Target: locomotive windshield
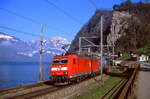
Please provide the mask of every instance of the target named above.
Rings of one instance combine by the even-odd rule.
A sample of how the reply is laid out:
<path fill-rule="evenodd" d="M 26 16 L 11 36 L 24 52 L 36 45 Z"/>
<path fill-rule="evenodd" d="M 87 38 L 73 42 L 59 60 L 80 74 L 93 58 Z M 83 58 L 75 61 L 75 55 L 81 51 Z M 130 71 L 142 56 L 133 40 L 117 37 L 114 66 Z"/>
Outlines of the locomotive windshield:
<path fill-rule="evenodd" d="M 68 62 L 68 58 L 61 58 L 57 59 L 53 59 L 53 64 L 67 64 Z"/>

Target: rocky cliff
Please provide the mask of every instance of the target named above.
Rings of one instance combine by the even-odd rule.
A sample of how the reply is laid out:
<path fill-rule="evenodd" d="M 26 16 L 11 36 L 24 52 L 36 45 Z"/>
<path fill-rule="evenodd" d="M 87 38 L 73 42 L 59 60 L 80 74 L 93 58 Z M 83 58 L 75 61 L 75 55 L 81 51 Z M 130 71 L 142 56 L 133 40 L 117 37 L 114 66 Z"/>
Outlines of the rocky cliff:
<path fill-rule="evenodd" d="M 150 29 L 149 31 L 150 25 L 150 21 L 149 16 L 150 18 L 150 11 L 149 13 L 150 7 L 150 3 L 140 3 L 142 2 L 136 3 L 132 3 L 128 1 L 126 2 L 124 2 L 119 5 L 115 5 L 113 11 L 103 10 L 97 10 L 93 16 L 89 21 L 87 24 L 85 24 L 77 34 L 70 47 L 69 52 L 74 52 L 79 50 L 79 37 L 91 37 L 95 36 L 99 38 L 91 39 L 91 41 L 95 44 L 99 45 L 100 41 L 100 31 L 101 29 L 100 18 L 102 15 L 104 16 L 103 25 L 104 44 L 108 44 L 111 45 L 114 38 L 115 43 L 115 47 L 116 51 L 120 51 L 125 52 L 136 50 L 138 48 L 142 47 L 146 44 L 150 43 Z M 83 46 L 88 44 L 86 42 L 82 42 L 82 46 Z"/>
<path fill-rule="evenodd" d="M 141 48 L 150 43 L 150 11 L 150 3 L 145 3 L 141 2 L 133 3 L 129 0 L 125 2 L 124 2 L 119 5 L 116 5 L 115 9 L 114 10 L 121 13 L 126 12 L 125 16 L 124 17 L 126 20 L 123 22 L 127 22 L 127 28 L 121 29 L 125 32 L 119 32 L 123 35 L 119 38 L 118 38 L 115 44 L 115 49 L 118 51 L 127 52 L 131 51 L 135 51 L 139 48 Z M 121 25 L 125 27 L 125 25 L 123 24 Z"/>
<path fill-rule="evenodd" d="M 100 28 L 101 26 L 100 22 L 101 20 L 101 16 L 103 16 L 103 23 L 104 21 L 103 26 L 104 42 L 106 45 L 107 43 L 107 37 L 110 32 L 110 27 L 113 14 L 113 12 L 112 11 L 102 10 L 97 10 L 93 16 L 89 21 L 87 24 L 85 24 L 77 34 L 75 37 L 75 39 L 73 40 L 69 50 L 69 52 L 74 52 L 79 50 L 79 37 L 98 37 L 94 39 L 91 39 L 92 42 L 94 42 L 94 44 L 98 45 L 100 42 L 100 34 L 101 28 Z M 83 47 L 85 44 L 86 46 L 86 42 L 82 42 Z"/>
<path fill-rule="evenodd" d="M 95 43 L 93 44 L 99 45 L 100 41 L 100 35 L 101 27 L 100 20 L 101 22 L 101 17 L 103 14 L 103 30 L 104 40 L 104 44 L 112 45 L 113 40 L 113 38 L 115 42 L 123 35 L 125 35 L 125 31 L 128 27 L 128 19 L 132 18 L 131 17 L 131 15 L 127 12 L 111 11 L 101 10 L 97 10 L 94 15 L 84 27 L 83 25 L 83 27 L 76 36 L 74 40 L 73 40 L 69 50 L 69 52 L 74 52 L 79 50 L 79 37 L 95 37 L 95 36 L 99 38 L 91 39 L 91 41 Z M 87 43 L 83 41 L 82 42 L 82 46 L 86 45 Z"/>
<path fill-rule="evenodd" d="M 126 34 L 126 31 L 125 30 L 127 29 L 129 25 L 128 21 L 131 17 L 132 15 L 127 12 L 123 11 L 124 12 L 114 11 L 113 10 L 113 14 L 112 23 L 110 27 L 110 33 L 107 37 L 107 44 L 112 45 L 113 41 L 113 38 L 115 43 L 121 36 L 122 36 Z"/>

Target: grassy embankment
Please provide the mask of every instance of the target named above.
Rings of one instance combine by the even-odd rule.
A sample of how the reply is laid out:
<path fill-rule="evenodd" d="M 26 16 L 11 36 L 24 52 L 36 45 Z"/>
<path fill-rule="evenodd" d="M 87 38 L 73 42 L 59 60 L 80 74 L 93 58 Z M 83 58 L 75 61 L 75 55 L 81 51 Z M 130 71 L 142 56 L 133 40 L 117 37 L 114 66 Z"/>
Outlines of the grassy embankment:
<path fill-rule="evenodd" d="M 130 56 L 129 54 L 124 54 L 123 56 L 118 58 L 118 60 L 127 60 L 131 57 Z"/>
<path fill-rule="evenodd" d="M 150 64 L 150 59 L 147 61 L 145 62 L 149 62 Z"/>
<path fill-rule="evenodd" d="M 116 92 L 116 90 L 120 89 L 119 88 L 120 83 L 121 84 L 120 82 L 123 80 L 127 80 L 125 78 L 119 77 L 110 77 L 103 85 L 96 88 L 94 88 L 83 94 L 79 96 L 75 97 L 75 99 L 99 99 L 103 97 L 107 94 L 106 98 L 108 95 L 109 99 L 111 95 L 111 98 L 113 98 Z"/>

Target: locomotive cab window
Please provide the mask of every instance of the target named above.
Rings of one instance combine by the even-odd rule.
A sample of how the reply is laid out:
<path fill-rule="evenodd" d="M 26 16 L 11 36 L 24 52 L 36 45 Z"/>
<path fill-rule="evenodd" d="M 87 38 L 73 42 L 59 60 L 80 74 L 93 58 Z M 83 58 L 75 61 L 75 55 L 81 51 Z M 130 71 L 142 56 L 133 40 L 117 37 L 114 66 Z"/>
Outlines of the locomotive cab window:
<path fill-rule="evenodd" d="M 68 59 L 66 58 L 62 59 L 61 60 L 61 64 L 67 64 L 68 63 Z"/>
<path fill-rule="evenodd" d="M 68 58 L 62 58 L 58 59 L 53 59 L 53 64 L 67 64 L 68 62 Z"/>
<path fill-rule="evenodd" d="M 54 59 L 53 62 L 53 64 L 59 64 L 60 62 L 60 60 L 56 59 Z"/>

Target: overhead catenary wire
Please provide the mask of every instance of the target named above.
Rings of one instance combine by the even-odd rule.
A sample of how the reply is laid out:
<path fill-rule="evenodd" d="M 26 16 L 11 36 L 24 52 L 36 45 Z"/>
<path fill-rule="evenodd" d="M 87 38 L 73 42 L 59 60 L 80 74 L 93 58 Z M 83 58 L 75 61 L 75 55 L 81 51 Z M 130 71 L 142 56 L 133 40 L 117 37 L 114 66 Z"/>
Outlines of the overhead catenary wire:
<path fill-rule="evenodd" d="M 35 37 L 39 37 L 41 36 L 34 33 L 28 32 L 21 30 L 16 29 L 5 26 L 0 26 L 0 29 L 3 29 L 11 31 L 18 33 L 19 33 L 32 36 Z M 47 39 L 50 39 L 46 37 L 44 37 Z"/>
<path fill-rule="evenodd" d="M 22 15 L 18 14 L 17 13 L 4 8 L 0 8 L 0 10 L 2 10 L 9 13 L 10 14 L 11 14 L 24 19 L 36 24 L 39 24 L 40 26 L 41 23 L 35 20 Z"/>
<path fill-rule="evenodd" d="M 35 24 L 40 25 L 42 24 L 48 28 L 48 29 L 52 29 L 56 31 L 63 32 L 65 32 L 59 28 L 53 27 L 55 26 L 50 26 L 46 24 L 44 24 L 43 23 L 28 17 L 22 15 L 10 10 L 3 8 L 0 7 L 0 10 L 4 11 L 12 15 L 19 17 L 23 19 L 31 22 Z"/>
<path fill-rule="evenodd" d="M 88 0 L 93 6 L 95 9 L 99 9 L 98 8 L 94 1 L 92 0 Z"/>
<path fill-rule="evenodd" d="M 16 29 L 4 26 L 0 26 L 1 30 L 2 29 L 8 30 L 20 33 L 27 35 L 39 37 L 40 35 L 35 34 L 28 32 Z"/>
<path fill-rule="evenodd" d="M 50 5 L 54 7 L 59 11 L 63 13 L 65 15 L 71 19 L 75 22 L 79 24 L 82 24 L 82 22 L 81 22 L 76 18 L 61 8 L 55 4 L 53 3 L 49 0 L 43 0 L 46 2 Z"/>

